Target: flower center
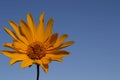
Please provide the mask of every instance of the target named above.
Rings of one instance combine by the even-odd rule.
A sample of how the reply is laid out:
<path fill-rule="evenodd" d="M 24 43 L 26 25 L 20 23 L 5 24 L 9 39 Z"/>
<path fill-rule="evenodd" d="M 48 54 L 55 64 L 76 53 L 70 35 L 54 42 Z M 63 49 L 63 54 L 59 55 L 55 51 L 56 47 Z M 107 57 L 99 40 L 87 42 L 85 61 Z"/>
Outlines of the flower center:
<path fill-rule="evenodd" d="M 31 44 L 28 46 L 27 52 L 27 56 L 32 59 L 35 60 L 39 60 L 46 55 L 46 50 L 42 43 L 40 42 L 35 42 Z"/>

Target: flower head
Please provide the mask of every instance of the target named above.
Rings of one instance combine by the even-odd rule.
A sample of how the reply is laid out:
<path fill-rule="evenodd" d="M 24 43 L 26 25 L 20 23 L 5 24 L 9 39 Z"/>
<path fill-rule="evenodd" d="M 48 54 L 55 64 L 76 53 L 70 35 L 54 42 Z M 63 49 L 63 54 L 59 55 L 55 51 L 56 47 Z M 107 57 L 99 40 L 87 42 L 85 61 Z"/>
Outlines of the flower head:
<path fill-rule="evenodd" d="M 4 28 L 5 31 L 13 38 L 13 42 L 11 43 L 6 43 L 2 45 L 5 47 L 11 48 L 11 50 L 3 50 L 2 53 L 3 54 L 8 57 L 11 58 L 10 63 L 11 65 L 19 61 L 21 61 L 21 68 L 24 68 L 30 66 L 34 64 L 40 65 L 46 73 L 47 71 L 48 73 L 48 64 L 52 61 L 57 61 L 62 62 L 63 60 L 62 58 L 65 56 L 69 55 L 69 52 L 61 49 L 67 47 L 73 44 L 75 42 L 71 41 L 65 42 L 63 41 L 69 36 L 66 34 L 64 34 L 59 37 L 58 38 L 58 33 L 52 33 L 52 29 L 53 23 L 54 22 L 53 18 L 50 18 L 47 24 L 48 25 L 45 25 L 44 20 L 44 14 L 43 12 L 40 16 L 40 19 L 38 25 L 36 25 L 30 13 L 28 13 L 27 16 L 27 23 L 22 20 L 20 20 L 20 25 L 16 24 L 15 22 L 11 21 L 8 23 L 10 24 L 14 31 L 11 30 L 7 28 Z"/>

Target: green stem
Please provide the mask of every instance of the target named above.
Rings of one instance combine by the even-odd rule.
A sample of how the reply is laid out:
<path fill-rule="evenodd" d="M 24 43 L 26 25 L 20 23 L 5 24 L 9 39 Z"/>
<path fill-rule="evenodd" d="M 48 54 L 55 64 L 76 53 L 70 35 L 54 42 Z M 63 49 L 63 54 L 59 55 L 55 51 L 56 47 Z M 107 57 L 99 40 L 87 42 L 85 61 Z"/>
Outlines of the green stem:
<path fill-rule="evenodd" d="M 37 63 L 36 67 L 37 65 L 37 79 L 35 80 L 39 80 L 39 65 Z"/>

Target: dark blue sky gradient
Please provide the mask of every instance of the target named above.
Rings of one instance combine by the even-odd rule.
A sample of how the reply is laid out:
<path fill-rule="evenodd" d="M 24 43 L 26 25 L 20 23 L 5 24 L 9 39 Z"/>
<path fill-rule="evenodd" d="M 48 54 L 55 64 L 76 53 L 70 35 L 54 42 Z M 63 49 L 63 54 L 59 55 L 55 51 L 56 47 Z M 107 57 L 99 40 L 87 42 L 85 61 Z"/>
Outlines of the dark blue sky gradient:
<path fill-rule="evenodd" d="M 53 31 L 55 32 L 59 32 L 61 36 L 61 34 L 65 33 L 69 34 L 69 38 L 66 40 L 73 40 L 76 42 L 74 45 L 67 48 L 65 49 L 71 52 L 71 55 L 64 58 L 64 62 L 62 63 L 57 62 L 53 62 L 50 64 L 49 71 L 46 75 L 41 68 L 40 79 L 41 80 L 120 80 L 120 1 L 118 0 L 1 0 L 0 3 L 0 48 L 3 49 L 8 49 L 3 47 L 2 48 L 2 43 L 9 42 L 13 40 L 3 31 L 3 27 L 7 26 L 5 27 L 11 28 L 9 24 L 8 23 L 9 20 L 12 20 L 19 24 L 19 20 L 22 19 L 26 21 L 26 16 L 29 11 L 32 15 L 37 23 L 38 23 L 40 13 L 45 11 L 45 20 L 47 24 L 48 19 L 52 17 L 54 18 L 54 26 Z M 9 66 L 9 61 L 10 59 L 2 55 L 0 55 L 0 80 L 35 80 L 36 76 L 36 66 L 34 65 L 30 68 L 20 69 L 20 63 L 17 63 L 12 66 Z"/>

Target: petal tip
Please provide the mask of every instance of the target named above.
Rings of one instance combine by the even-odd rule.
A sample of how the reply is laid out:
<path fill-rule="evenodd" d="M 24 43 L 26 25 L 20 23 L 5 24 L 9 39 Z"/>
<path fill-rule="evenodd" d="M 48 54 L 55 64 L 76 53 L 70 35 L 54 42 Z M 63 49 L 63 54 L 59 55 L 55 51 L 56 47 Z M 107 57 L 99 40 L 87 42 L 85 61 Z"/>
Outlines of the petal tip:
<path fill-rule="evenodd" d="M 45 15 L 43 11 L 40 16 L 40 20 L 44 19 L 44 15 Z"/>

